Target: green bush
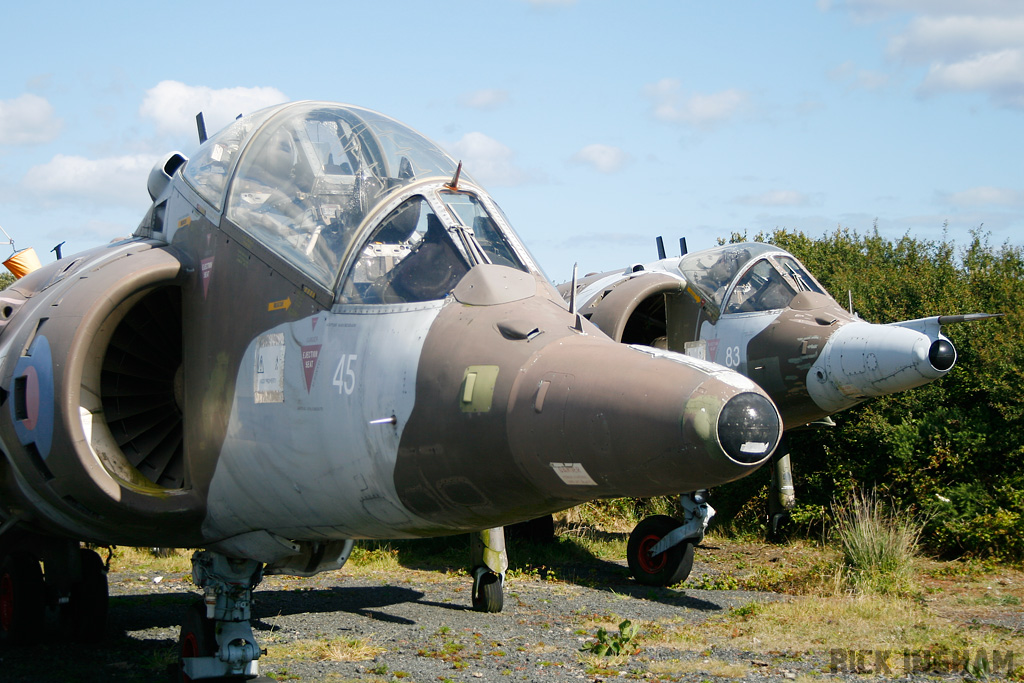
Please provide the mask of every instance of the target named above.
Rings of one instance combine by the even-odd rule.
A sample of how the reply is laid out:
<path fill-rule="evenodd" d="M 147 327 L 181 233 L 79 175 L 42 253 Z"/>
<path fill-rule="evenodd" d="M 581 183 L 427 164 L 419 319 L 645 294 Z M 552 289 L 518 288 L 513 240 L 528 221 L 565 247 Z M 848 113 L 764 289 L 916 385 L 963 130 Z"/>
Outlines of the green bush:
<path fill-rule="evenodd" d="M 975 230 L 968 245 L 903 237 L 895 241 L 882 237 L 876 230 L 867 236 L 841 229 L 815 240 L 801 233 L 781 230 L 755 236 L 755 240 L 773 243 L 795 254 L 844 307 L 850 291 L 856 312 L 868 322 L 884 323 L 930 316 L 981 312 L 1002 313 L 1005 317 L 946 326 L 943 331 L 957 347 L 958 364 L 947 376 L 923 387 L 876 399 L 834 416 L 836 427 L 793 432 L 791 438 L 797 498 L 803 509 L 802 521 L 814 522 L 817 512 L 860 488 L 873 488 L 899 508 L 922 514 L 927 519 L 920 542 L 931 551 L 948 555 L 965 554 L 1024 560 L 1024 336 L 1019 332 L 1024 308 L 1024 248 L 1006 244 L 993 248 L 984 234 Z"/>

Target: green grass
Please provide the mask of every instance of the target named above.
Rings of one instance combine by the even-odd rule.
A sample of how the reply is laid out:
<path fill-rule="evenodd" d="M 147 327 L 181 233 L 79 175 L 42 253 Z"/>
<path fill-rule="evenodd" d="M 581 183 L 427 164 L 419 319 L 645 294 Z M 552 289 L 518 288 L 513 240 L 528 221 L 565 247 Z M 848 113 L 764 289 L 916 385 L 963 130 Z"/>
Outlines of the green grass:
<path fill-rule="evenodd" d="M 923 525 L 910 515 L 887 509 L 877 498 L 876 493 L 858 492 L 846 506 L 836 508 L 836 535 L 842 554 L 848 581 L 859 592 L 886 595 L 906 595 L 913 589 L 913 562 Z"/>

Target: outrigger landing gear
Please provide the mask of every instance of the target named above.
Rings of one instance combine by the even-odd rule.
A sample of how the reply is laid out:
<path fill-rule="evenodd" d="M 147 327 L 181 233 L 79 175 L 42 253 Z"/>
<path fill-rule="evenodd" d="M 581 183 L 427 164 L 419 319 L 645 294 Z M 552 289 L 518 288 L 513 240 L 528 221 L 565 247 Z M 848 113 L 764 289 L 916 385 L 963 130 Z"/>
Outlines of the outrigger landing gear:
<path fill-rule="evenodd" d="M 691 573 L 694 556 L 694 546 L 702 541 L 708 524 L 716 512 L 706 501 L 707 492 L 703 490 L 680 495 L 678 502 L 683 514 L 683 522 L 667 515 L 658 515 L 642 519 L 630 535 L 627 546 L 627 560 L 631 574 L 641 584 L 652 586 L 668 586 L 684 581 Z"/>
<path fill-rule="evenodd" d="M 779 540 L 783 535 L 785 526 L 789 519 L 790 513 L 795 504 L 795 493 L 790 453 L 788 439 L 783 435 L 772 459 L 771 479 L 768 506 L 769 537 L 773 540 Z"/>
<path fill-rule="evenodd" d="M 233 559 L 212 551 L 196 551 L 192 558 L 194 583 L 204 590 L 204 600 L 190 607 L 183 622 L 179 642 L 181 681 L 190 681 L 214 678 L 251 679 L 259 675 L 258 659 L 264 652 L 259 649 L 250 625 L 252 592 L 263 578 L 263 564 L 252 560 Z"/>
<path fill-rule="evenodd" d="M 471 564 L 473 580 L 472 606 L 475 611 L 493 613 L 501 612 L 503 605 L 503 589 L 508 562 L 503 526 L 484 530 L 471 534 Z"/>

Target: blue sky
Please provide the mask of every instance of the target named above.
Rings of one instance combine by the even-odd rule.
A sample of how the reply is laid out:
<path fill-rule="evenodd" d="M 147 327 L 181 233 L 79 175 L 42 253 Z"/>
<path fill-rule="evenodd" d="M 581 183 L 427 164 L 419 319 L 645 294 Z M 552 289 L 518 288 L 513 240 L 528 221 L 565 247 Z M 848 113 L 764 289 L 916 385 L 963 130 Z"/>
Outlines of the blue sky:
<path fill-rule="evenodd" d="M 488 188 L 553 281 L 567 280 L 576 261 L 584 273 L 655 259 L 654 236 L 665 235 L 671 253 L 682 235 L 692 250 L 712 246 L 718 237 L 783 227 L 817 236 L 840 227 L 922 238 L 948 237 L 966 245 L 970 230 L 982 225 L 996 243 L 1024 244 L 1024 3 L 1015 0 L 825 0 L 802 2 L 615 2 L 599 0 L 281 3 L 277 2 L 58 3 L 42 1 L 5 7 L 0 48 L 0 224 L 21 248 L 33 246 L 45 262 L 58 241 L 66 254 L 131 233 L 149 206 L 145 177 L 161 155 L 175 148 L 190 156 L 198 146 L 193 115 L 202 108 L 212 132 L 236 116 L 284 100 L 319 99 L 358 104 L 396 117 L 442 145 Z"/>

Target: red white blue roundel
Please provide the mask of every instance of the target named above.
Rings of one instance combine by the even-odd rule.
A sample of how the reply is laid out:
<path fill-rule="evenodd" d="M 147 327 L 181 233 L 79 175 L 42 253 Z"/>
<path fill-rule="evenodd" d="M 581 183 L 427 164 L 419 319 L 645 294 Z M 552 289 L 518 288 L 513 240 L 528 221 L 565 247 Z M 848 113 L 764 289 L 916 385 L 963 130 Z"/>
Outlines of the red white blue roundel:
<path fill-rule="evenodd" d="M 54 389 L 52 355 L 49 343 L 46 337 L 38 335 L 29 347 L 27 354 L 19 359 L 14 372 L 13 385 L 9 388 L 14 400 L 9 403 L 15 430 L 22 444 L 27 446 L 34 443 L 39 456 L 45 460 L 49 455 L 52 443 L 54 420 Z"/>

